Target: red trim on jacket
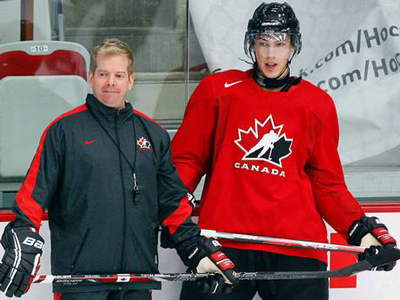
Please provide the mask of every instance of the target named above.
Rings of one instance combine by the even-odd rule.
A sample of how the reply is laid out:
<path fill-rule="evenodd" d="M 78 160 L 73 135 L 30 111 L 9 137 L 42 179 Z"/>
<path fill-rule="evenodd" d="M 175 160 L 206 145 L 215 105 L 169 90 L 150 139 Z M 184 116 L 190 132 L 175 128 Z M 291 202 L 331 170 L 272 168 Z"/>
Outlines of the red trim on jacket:
<path fill-rule="evenodd" d="M 137 110 L 133 109 L 133 113 L 139 115 L 148 120 L 151 121 L 156 124 L 162 128 L 162 126 L 160 124 L 150 117 L 141 112 Z"/>
<path fill-rule="evenodd" d="M 32 196 L 33 191 L 35 187 L 40 166 L 40 161 L 45 139 L 49 130 L 53 124 L 62 119 L 73 114 L 81 112 L 87 110 L 86 103 L 62 115 L 57 118 L 51 123 L 47 127 L 43 133 L 37 150 L 28 173 L 18 193 L 16 198 L 16 202 L 18 206 L 21 210 L 30 220 L 35 226 L 38 230 L 40 228 L 40 224 L 43 218 L 44 211 L 40 205 L 36 201 Z"/>
<path fill-rule="evenodd" d="M 168 228 L 171 235 L 173 235 L 175 232 L 179 227 L 191 214 L 193 209 L 191 205 L 189 203 L 188 196 L 185 196 L 185 197 L 181 199 L 179 207 L 169 216 L 162 222 L 162 225 Z"/>

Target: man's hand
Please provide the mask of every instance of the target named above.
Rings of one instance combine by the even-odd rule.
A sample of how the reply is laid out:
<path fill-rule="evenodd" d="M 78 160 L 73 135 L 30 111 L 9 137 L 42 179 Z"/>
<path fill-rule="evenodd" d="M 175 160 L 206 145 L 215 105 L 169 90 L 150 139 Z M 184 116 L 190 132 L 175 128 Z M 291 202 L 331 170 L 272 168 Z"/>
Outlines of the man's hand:
<path fill-rule="evenodd" d="M 387 228 L 384 224 L 380 223 L 378 218 L 374 217 L 364 217 L 359 220 L 354 222 L 350 227 L 348 233 L 348 243 L 351 245 L 360 245 L 367 248 L 365 252 L 359 255 L 359 260 L 362 260 L 366 258 L 375 255 L 384 253 L 385 249 L 397 247 L 397 243 L 395 239 L 390 235 Z M 389 271 L 393 269 L 397 262 L 393 262 L 378 267 L 376 270 L 381 271 Z"/>
<path fill-rule="evenodd" d="M 210 276 L 204 281 L 199 281 L 199 291 L 203 293 L 218 294 L 226 294 L 230 292 L 234 285 L 238 283 L 235 277 L 234 264 L 223 252 L 222 247 L 218 241 L 212 238 L 200 237 L 196 247 L 189 254 L 187 258 L 183 258 L 184 262 L 194 271 L 198 273 L 215 273 L 215 276 Z"/>
<path fill-rule="evenodd" d="M 11 297 L 13 296 L 20 297 L 29 290 L 31 284 L 33 279 L 37 273 L 40 265 L 40 258 L 44 242 L 43 238 L 36 232 L 36 229 L 27 227 L 22 227 L 12 228 L 9 223 L 5 229 L 0 242 L 5 250 L 5 252 L 0 265 L 0 290 L 6 293 L 6 296 Z"/>

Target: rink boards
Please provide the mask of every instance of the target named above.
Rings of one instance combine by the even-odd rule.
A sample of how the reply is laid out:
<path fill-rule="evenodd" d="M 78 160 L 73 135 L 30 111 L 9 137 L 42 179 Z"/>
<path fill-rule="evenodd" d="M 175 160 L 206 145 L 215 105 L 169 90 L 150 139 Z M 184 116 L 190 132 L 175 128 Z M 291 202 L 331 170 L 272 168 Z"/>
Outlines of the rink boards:
<path fill-rule="evenodd" d="M 391 272 L 364 272 L 352 277 L 335 279 L 331 279 L 330 284 L 330 300 L 351 300 L 355 299 L 372 300 L 382 300 L 397 299 L 400 292 L 400 287 L 398 283 L 400 278 L 400 267 L 398 266 Z M 398 240 L 400 239 L 400 205 L 383 205 L 363 206 L 368 215 L 379 217 L 388 227 L 393 236 Z M 179 259 L 175 251 L 159 248 L 160 262 L 160 272 L 185 272 L 186 269 Z M 41 262 L 40 274 L 50 274 L 50 234 L 47 220 L 42 223 L 41 234 L 46 242 Z M 153 296 L 153 300 L 170 300 L 179 299 L 180 283 L 176 282 L 164 283 L 161 291 L 154 291 Z M 53 299 L 50 285 L 37 284 L 32 287 L 28 294 L 23 297 L 27 300 L 48 300 Z M 344 266 L 349 263 L 355 262 L 356 258 L 353 254 L 332 253 L 329 258 L 329 265 L 334 269 Z M 8 211 L 0 211 L 0 232 L 2 232 L 8 221 L 12 219 L 12 214 Z M 336 243 L 340 242 L 338 235 L 329 228 L 331 242 Z M 0 299 L 10 299 L 1 294 Z M 0 249 L 0 257 L 4 253 L 3 249 Z M 255 300 L 260 299 L 256 296 Z"/>

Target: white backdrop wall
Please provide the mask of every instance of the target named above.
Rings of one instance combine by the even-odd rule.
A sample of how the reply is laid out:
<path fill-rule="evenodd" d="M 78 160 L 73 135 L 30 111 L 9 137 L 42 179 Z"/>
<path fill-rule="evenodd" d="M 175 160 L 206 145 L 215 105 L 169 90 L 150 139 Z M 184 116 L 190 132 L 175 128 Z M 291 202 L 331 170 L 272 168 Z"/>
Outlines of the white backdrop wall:
<path fill-rule="evenodd" d="M 400 56 L 400 2 L 396 0 L 357 0 L 353 1 L 341 0 L 332 1 L 322 0 L 286 0 L 294 9 L 300 22 L 303 44 L 302 52 L 293 61 L 291 73 L 296 76 L 301 76 L 319 86 L 332 96 L 337 106 L 340 122 L 341 136 L 339 148 L 343 165 L 350 164 L 367 167 L 399 166 L 400 162 L 399 148 L 400 142 L 400 86 L 399 82 Z M 243 49 L 243 39 L 247 24 L 254 10 L 262 1 L 258 0 L 190 0 L 190 12 L 198 39 L 210 70 L 224 70 L 233 68 L 245 70 L 251 67 L 242 60 L 250 61 L 245 55 Z"/>

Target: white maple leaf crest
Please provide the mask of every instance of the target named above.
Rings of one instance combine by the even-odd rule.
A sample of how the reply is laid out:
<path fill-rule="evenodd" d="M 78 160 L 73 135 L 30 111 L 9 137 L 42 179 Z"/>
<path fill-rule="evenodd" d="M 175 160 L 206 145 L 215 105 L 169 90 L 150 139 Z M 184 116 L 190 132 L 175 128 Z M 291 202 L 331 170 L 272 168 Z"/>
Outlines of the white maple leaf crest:
<path fill-rule="evenodd" d="M 254 127 L 250 127 L 246 130 L 238 128 L 238 139 L 233 142 L 245 153 L 241 160 L 259 160 L 266 161 L 277 166 L 282 167 L 282 160 L 292 154 L 291 146 L 294 140 L 286 137 L 286 133 L 282 133 L 284 125 L 276 125 L 271 114 L 270 114 L 263 123 L 255 119 Z"/>

